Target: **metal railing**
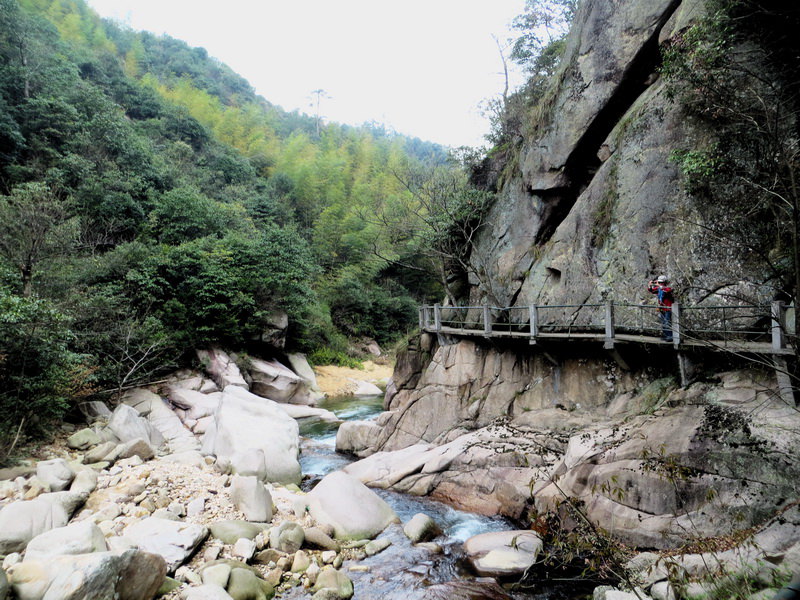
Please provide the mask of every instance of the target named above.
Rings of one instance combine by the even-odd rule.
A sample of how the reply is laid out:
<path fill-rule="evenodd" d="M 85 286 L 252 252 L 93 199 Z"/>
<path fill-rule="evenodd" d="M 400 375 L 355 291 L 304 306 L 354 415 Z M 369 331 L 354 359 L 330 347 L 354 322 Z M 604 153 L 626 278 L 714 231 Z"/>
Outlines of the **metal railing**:
<path fill-rule="evenodd" d="M 700 342 L 729 342 L 738 341 L 769 342 L 775 351 L 786 349 L 786 308 L 782 302 L 774 302 L 770 305 L 683 306 L 677 303 L 672 306 L 670 330 L 665 331 L 659 306 L 649 304 L 616 303 L 608 301 L 600 304 L 562 305 L 538 305 L 507 307 L 497 307 L 488 305 L 472 306 L 456 306 L 426 305 L 419 308 L 420 329 L 437 332 L 447 331 L 489 337 L 527 337 L 532 344 L 540 337 L 580 338 L 592 333 L 594 337 L 602 335 L 606 348 L 612 348 L 617 336 L 638 336 L 661 337 L 664 333 L 671 334 L 672 342 L 677 349 L 681 343 Z"/>

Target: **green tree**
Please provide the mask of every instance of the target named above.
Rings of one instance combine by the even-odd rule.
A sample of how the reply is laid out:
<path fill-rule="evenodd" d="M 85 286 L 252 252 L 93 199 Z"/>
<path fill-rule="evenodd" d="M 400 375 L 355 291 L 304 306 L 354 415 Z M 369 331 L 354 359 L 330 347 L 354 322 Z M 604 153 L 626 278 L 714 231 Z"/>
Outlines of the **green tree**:
<path fill-rule="evenodd" d="M 0 196 L 0 255 L 17 270 L 20 278 L 22 297 L 31 297 L 33 280 L 42 261 L 66 252 L 77 236 L 77 219 L 69 218 L 65 203 L 56 196 L 46 185 L 37 182 L 21 185 L 14 188 L 9 196 Z"/>

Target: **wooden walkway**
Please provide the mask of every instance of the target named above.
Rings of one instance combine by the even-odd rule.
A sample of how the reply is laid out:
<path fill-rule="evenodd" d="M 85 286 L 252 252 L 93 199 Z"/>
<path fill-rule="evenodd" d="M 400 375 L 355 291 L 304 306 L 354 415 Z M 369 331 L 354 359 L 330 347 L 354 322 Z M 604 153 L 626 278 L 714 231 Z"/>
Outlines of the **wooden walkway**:
<path fill-rule="evenodd" d="M 663 340 L 658 308 L 652 305 L 617 304 L 607 302 L 603 304 L 570 305 L 566 306 L 538 305 L 522 307 L 458 306 L 422 306 L 419 310 L 420 329 L 428 332 L 463 337 L 498 338 L 527 340 L 531 345 L 547 341 L 572 342 L 598 342 L 611 351 L 619 344 L 642 344 L 672 347 L 676 350 L 704 349 L 713 351 L 782 356 L 795 354 L 786 327 L 786 308 L 780 301 L 768 306 L 687 306 L 673 305 L 671 330 L 673 339 L 670 343 Z"/>

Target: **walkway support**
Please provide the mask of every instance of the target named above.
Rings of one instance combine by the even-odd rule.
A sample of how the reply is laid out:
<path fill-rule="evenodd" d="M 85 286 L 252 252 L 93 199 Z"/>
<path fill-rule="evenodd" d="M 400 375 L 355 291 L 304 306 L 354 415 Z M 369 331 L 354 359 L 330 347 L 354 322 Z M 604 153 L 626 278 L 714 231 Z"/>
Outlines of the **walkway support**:
<path fill-rule="evenodd" d="M 772 346 L 774 350 L 782 350 L 785 346 L 785 332 L 786 326 L 785 311 L 785 307 L 782 301 L 776 301 L 771 304 L 772 330 Z"/>
<path fill-rule="evenodd" d="M 614 309 L 612 301 L 607 301 L 605 305 L 605 335 L 604 348 L 611 351 L 614 347 Z"/>
<path fill-rule="evenodd" d="M 536 339 L 538 335 L 538 310 L 536 305 L 529 305 L 529 315 L 530 337 L 529 344 L 533 345 L 537 343 Z"/>

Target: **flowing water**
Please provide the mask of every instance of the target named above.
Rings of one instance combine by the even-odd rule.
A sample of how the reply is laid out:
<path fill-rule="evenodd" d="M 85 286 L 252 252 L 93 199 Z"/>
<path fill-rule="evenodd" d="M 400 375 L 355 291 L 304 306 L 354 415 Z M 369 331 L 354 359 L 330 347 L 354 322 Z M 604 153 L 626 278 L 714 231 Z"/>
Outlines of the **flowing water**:
<path fill-rule="evenodd" d="M 429 499 L 383 490 L 373 490 L 390 504 L 403 522 L 422 511 L 437 522 L 445 533 L 434 541 L 442 548 L 442 553 L 433 553 L 426 549 L 413 546 L 405 536 L 400 525 L 391 525 L 381 536 L 390 539 L 393 544 L 381 553 L 353 564 L 368 568 L 367 572 L 346 571 L 354 583 L 355 591 L 354 600 L 406 600 L 450 598 L 456 596 L 455 589 L 436 585 L 456 581 L 461 586 L 470 586 L 470 594 L 461 594 L 459 598 L 490 599 L 513 598 L 517 600 L 577 600 L 585 597 L 586 587 L 576 588 L 573 584 L 555 585 L 551 582 L 545 587 L 524 592 L 508 591 L 506 595 L 488 581 L 475 578 L 465 565 L 461 544 L 471 536 L 486 532 L 515 529 L 513 523 L 501 517 L 488 517 L 457 510 L 444 504 Z M 335 452 L 336 425 L 317 422 L 301 423 L 301 467 L 306 478 L 305 485 L 311 488 L 323 475 L 348 465 L 354 458 Z M 341 420 L 362 420 L 372 418 L 382 411 L 382 397 L 360 398 L 345 397 L 328 399 L 322 407 L 334 412 Z M 308 593 L 296 588 L 282 598 L 298 599 L 304 597 Z M 348 560 L 344 568 L 352 566 Z"/>

